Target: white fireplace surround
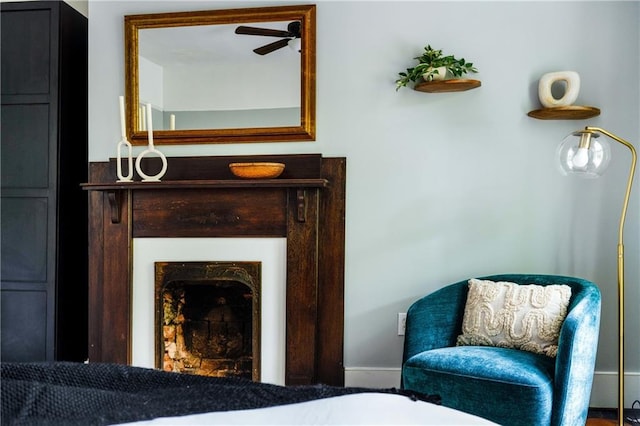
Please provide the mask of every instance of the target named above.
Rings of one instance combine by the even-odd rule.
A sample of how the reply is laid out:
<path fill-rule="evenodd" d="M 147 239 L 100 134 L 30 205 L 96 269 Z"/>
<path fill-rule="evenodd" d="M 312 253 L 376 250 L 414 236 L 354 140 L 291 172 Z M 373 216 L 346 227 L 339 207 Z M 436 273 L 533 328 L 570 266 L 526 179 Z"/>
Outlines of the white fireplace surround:
<path fill-rule="evenodd" d="M 284 385 L 285 381 L 286 309 L 286 238 L 133 238 L 132 342 L 132 365 L 150 368 L 155 368 L 154 311 L 155 262 L 178 262 L 185 261 L 218 262 L 248 261 L 261 263 L 261 382 Z"/>

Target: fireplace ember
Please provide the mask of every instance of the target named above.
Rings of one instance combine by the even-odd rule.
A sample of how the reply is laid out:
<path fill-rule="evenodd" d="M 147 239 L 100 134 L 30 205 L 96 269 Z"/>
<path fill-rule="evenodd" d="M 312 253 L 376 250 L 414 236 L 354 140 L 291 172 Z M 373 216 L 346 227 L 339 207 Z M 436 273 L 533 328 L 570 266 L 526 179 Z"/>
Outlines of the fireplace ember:
<path fill-rule="evenodd" d="M 156 262 L 156 349 L 158 368 L 168 371 L 218 377 L 243 377 L 259 381 L 260 327 L 260 262 Z"/>

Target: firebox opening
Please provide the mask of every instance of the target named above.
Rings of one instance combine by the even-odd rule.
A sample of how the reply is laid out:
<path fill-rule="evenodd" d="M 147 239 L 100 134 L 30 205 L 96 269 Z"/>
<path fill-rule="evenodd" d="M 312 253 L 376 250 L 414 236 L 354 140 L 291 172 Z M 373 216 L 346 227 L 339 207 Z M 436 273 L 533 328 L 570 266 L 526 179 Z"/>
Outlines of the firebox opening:
<path fill-rule="evenodd" d="M 259 262 L 178 262 L 170 263 L 156 262 L 156 289 L 157 335 L 156 350 L 159 368 L 166 371 L 221 377 L 242 377 L 259 381 L 260 321 L 259 287 L 256 283 L 259 279 Z"/>

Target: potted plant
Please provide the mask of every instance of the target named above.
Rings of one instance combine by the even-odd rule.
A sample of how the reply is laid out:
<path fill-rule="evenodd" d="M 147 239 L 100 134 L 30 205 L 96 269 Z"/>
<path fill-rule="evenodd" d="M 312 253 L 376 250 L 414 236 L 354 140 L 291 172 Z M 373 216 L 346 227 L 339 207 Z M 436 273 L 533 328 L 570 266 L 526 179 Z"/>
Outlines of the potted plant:
<path fill-rule="evenodd" d="M 420 56 L 413 58 L 419 61 L 415 67 L 409 68 L 404 72 L 399 73 L 400 78 L 396 80 L 396 90 L 407 85 L 410 82 L 416 82 L 421 78 L 426 81 L 441 80 L 447 79 L 448 76 L 459 77 L 469 72 L 477 73 L 478 72 L 471 62 L 466 62 L 464 58 L 456 59 L 453 55 L 443 56 L 442 50 L 435 50 L 428 44 L 424 49 L 424 53 Z"/>

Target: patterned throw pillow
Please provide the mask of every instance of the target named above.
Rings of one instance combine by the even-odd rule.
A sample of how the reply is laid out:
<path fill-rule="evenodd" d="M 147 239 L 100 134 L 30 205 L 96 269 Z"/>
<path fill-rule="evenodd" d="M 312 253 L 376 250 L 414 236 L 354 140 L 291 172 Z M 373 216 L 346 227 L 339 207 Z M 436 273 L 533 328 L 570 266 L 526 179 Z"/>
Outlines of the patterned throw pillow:
<path fill-rule="evenodd" d="M 566 314 L 571 294 L 571 288 L 566 285 L 521 285 L 510 282 L 495 282 L 487 280 L 471 279 L 463 318 L 462 333 L 457 339 L 457 346 L 472 345 L 493 346 L 520 349 L 553 357 L 557 355 L 559 333 Z"/>

